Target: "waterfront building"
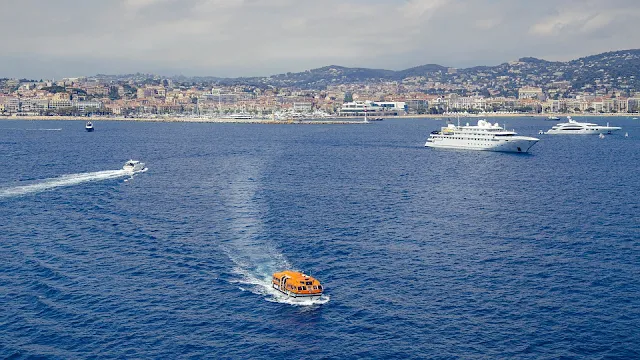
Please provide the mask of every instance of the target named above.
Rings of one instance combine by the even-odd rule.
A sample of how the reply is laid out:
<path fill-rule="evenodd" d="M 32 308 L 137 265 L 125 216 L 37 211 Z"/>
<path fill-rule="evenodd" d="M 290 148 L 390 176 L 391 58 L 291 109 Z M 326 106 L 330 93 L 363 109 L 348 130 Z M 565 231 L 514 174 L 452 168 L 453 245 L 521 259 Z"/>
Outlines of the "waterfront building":
<path fill-rule="evenodd" d="M 16 113 L 19 111 L 20 107 L 20 99 L 17 97 L 5 97 L 3 102 L 4 104 L 4 110 L 10 113 Z"/>
<path fill-rule="evenodd" d="M 101 102 L 97 101 L 73 101 L 72 106 L 81 112 L 86 113 L 88 108 L 89 109 L 101 109 L 103 104 Z"/>
<path fill-rule="evenodd" d="M 633 96 L 635 97 L 628 98 L 626 107 L 628 112 L 640 112 L 640 96 Z"/>
<path fill-rule="evenodd" d="M 293 105 L 293 111 L 298 112 L 311 112 L 312 110 L 313 104 L 310 102 L 294 102 Z"/>
<path fill-rule="evenodd" d="M 71 101 L 67 99 L 59 99 L 54 97 L 53 99 L 49 101 L 49 109 L 59 109 L 71 107 L 72 105 Z"/>
<path fill-rule="evenodd" d="M 521 88 L 518 91 L 518 98 L 521 99 L 533 99 L 544 100 L 544 95 L 541 87 L 534 87 L 526 86 Z"/>
<path fill-rule="evenodd" d="M 408 109 L 405 102 L 375 102 L 367 100 L 365 101 L 361 101 L 347 102 L 343 104 L 339 111 L 339 116 L 364 116 L 365 112 L 371 115 L 405 115 Z"/>

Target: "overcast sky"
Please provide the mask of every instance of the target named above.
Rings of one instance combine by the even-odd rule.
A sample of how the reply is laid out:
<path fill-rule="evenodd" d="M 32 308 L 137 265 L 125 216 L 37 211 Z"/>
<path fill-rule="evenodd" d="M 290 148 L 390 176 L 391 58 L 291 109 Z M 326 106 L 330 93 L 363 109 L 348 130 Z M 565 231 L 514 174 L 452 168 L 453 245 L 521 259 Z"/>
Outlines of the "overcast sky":
<path fill-rule="evenodd" d="M 163 74 L 204 75 L 225 77 L 270 75 L 289 71 L 294 72 L 330 65 L 379 68 L 396 70 L 431 63 L 455 67 L 498 64 L 526 56 L 530 56 L 551 60 L 567 60 L 607 51 L 640 47 L 640 0 L 308 0 L 0 0 L 0 77 L 50 78 L 141 72 Z"/>

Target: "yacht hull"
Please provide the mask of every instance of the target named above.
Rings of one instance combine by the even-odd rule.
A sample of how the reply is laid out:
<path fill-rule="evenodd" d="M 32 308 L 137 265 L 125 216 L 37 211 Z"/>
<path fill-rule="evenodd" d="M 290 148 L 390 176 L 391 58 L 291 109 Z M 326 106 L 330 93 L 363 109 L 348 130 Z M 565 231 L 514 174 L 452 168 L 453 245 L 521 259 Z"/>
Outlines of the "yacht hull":
<path fill-rule="evenodd" d="M 317 294 L 296 294 L 292 292 L 288 291 L 284 291 L 279 288 L 278 286 L 274 285 L 272 285 L 272 287 L 282 294 L 287 296 L 289 300 L 304 302 L 302 301 L 316 300 L 321 298 L 322 294 L 323 293 Z"/>
<path fill-rule="evenodd" d="M 607 134 L 611 134 L 616 131 L 621 130 L 621 127 L 597 127 L 599 128 L 591 129 L 569 130 L 554 130 L 552 129 L 547 131 L 546 134 L 557 135 L 590 135 Z"/>
<path fill-rule="evenodd" d="M 501 141 L 494 144 L 488 145 L 481 143 L 469 143 L 465 144 L 458 141 L 453 141 L 446 139 L 429 139 L 424 147 L 467 150 L 487 151 L 521 153 L 527 153 L 539 140 L 535 138 L 527 138 L 525 139 L 514 139 L 506 141 Z"/>

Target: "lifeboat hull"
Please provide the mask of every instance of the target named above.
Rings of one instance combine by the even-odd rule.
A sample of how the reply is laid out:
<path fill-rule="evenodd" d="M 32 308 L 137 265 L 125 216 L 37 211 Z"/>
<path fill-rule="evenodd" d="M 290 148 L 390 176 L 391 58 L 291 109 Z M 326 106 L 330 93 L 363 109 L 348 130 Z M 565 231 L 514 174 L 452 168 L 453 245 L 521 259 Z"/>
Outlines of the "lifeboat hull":
<path fill-rule="evenodd" d="M 311 300 L 319 299 L 322 295 L 322 293 L 306 294 L 300 294 L 285 290 L 283 291 L 276 285 L 274 283 L 272 287 L 284 295 L 285 295 L 292 300 L 296 301 L 296 300 L 300 301 Z"/>

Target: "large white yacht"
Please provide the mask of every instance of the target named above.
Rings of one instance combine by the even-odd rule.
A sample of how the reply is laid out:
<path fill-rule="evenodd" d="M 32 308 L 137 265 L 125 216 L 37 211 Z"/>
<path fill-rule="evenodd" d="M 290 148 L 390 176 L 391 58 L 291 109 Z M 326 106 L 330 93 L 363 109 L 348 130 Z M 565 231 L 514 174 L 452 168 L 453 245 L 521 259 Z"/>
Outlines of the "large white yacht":
<path fill-rule="evenodd" d="M 613 132 L 621 129 L 621 127 L 614 127 L 608 125 L 604 126 L 592 123 L 586 123 L 578 122 L 574 120 L 569 116 L 567 116 L 568 122 L 564 123 L 559 123 L 555 125 L 549 130 L 545 134 L 597 134 L 603 133 L 610 134 Z"/>
<path fill-rule="evenodd" d="M 499 123 L 492 124 L 485 120 L 479 120 L 476 126 L 470 126 L 467 122 L 466 126 L 456 126 L 452 124 L 442 127 L 440 131 L 433 131 L 425 144 L 425 147 L 461 149 L 525 153 L 529 151 L 531 147 L 540 140 L 532 137 L 520 136 L 514 131 L 509 131 L 499 126 Z"/>

